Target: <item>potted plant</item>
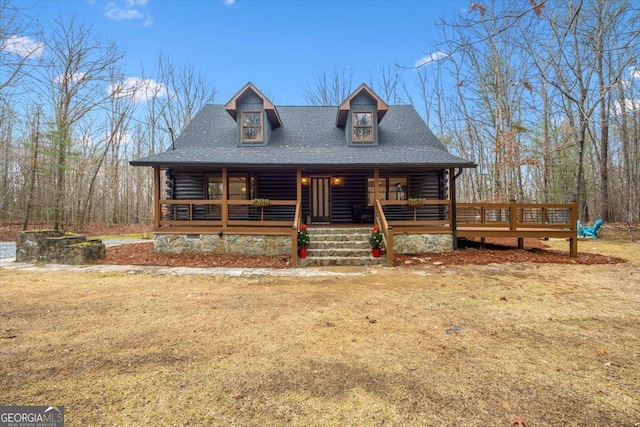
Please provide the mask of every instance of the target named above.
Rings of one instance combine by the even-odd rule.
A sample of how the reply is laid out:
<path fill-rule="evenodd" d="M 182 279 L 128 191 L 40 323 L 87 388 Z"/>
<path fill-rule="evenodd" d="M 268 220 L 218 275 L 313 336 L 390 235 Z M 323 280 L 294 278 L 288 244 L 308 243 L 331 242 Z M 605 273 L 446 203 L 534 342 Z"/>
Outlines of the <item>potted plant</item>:
<path fill-rule="evenodd" d="M 372 251 L 373 257 L 378 258 L 381 254 L 381 248 L 383 241 L 383 236 L 377 226 L 375 226 L 371 229 L 371 233 L 369 237 L 369 241 L 371 248 L 372 246 Z"/>
<path fill-rule="evenodd" d="M 417 198 L 408 198 L 408 205 L 413 207 L 417 206 L 421 206 L 425 204 L 426 203 L 426 199 L 421 197 Z"/>
<path fill-rule="evenodd" d="M 269 199 L 265 198 L 255 198 L 257 199 L 252 199 L 252 205 L 256 207 L 264 207 L 269 206 L 270 202 Z"/>
<path fill-rule="evenodd" d="M 299 256 L 303 259 L 307 257 L 307 249 L 310 243 L 310 237 L 307 228 L 306 224 L 301 224 L 298 231 L 297 240 Z"/>

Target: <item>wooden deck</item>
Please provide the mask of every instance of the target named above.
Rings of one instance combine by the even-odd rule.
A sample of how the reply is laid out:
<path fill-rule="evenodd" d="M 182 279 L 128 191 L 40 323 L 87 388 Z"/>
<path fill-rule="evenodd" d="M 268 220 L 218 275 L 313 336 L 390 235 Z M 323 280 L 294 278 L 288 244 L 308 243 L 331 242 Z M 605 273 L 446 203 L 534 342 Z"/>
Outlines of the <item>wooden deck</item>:
<path fill-rule="evenodd" d="M 456 237 L 479 238 L 483 239 L 488 237 L 511 238 L 518 238 L 518 248 L 523 248 L 524 238 L 555 238 L 568 239 L 570 256 L 577 257 L 577 204 L 520 204 L 513 201 L 509 203 L 457 203 L 456 228 Z"/>
<path fill-rule="evenodd" d="M 520 204 L 514 201 L 507 203 L 457 203 L 454 213 L 447 204 L 442 211 L 447 213 L 440 221 L 393 221 L 386 218 L 383 207 L 389 203 L 377 201 L 375 209 L 375 223 L 383 231 L 386 248 L 393 247 L 394 234 L 421 234 L 452 233 L 455 238 L 478 238 L 482 239 L 490 237 L 505 238 L 518 238 L 518 248 L 524 248 L 524 238 L 560 238 L 569 240 L 569 253 L 571 257 L 577 257 L 577 204 Z M 393 250 L 387 250 L 387 266 L 393 266 Z M 426 206 L 431 206 L 438 201 L 429 201 Z M 452 227 L 454 221 L 456 226 Z"/>

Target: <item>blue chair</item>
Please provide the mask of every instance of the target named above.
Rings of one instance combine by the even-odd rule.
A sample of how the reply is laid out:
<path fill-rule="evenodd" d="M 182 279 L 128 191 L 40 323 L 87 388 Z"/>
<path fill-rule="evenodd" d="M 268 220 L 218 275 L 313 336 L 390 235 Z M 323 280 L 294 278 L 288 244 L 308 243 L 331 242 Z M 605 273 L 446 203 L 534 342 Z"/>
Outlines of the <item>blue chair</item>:
<path fill-rule="evenodd" d="M 577 231 L 577 237 L 590 237 L 593 239 L 597 239 L 597 234 L 599 230 L 603 223 L 603 219 L 599 219 L 591 226 L 583 226 L 578 219 L 577 226 L 578 230 Z"/>

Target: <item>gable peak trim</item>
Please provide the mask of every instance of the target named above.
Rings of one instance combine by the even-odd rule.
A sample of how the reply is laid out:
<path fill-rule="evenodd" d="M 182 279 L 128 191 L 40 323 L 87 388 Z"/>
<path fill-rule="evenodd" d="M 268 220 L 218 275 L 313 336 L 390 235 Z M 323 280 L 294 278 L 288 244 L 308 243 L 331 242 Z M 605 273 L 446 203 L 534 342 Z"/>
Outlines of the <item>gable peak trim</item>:
<path fill-rule="evenodd" d="M 348 113 L 351 107 L 350 104 L 353 99 L 361 93 L 364 92 L 376 102 L 377 106 L 377 120 L 379 124 L 389 108 L 388 104 L 383 100 L 369 87 L 364 83 L 363 83 L 355 90 L 339 105 L 336 120 L 336 126 L 341 127 L 345 126 Z"/>
<path fill-rule="evenodd" d="M 268 119 L 274 128 L 281 126 L 282 122 L 278 112 L 274 104 L 251 82 L 247 82 L 224 106 L 225 110 L 237 121 L 237 100 L 250 90 L 263 100 L 263 108 L 267 114 Z"/>

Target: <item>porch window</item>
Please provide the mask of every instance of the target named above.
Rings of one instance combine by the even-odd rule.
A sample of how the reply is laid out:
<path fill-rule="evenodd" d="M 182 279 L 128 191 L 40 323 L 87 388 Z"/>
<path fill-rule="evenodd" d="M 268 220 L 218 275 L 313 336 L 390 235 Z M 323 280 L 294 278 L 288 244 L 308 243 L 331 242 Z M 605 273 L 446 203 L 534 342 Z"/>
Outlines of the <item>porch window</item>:
<path fill-rule="evenodd" d="M 245 111 L 241 113 L 242 133 L 242 142 L 254 143 L 255 142 L 263 142 L 262 112 L 256 111 Z"/>
<path fill-rule="evenodd" d="M 255 176 L 236 175 L 234 176 L 228 176 L 228 200 L 247 200 L 255 198 Z M 223 190 L 223 183 L 221 175 L 207 175 L 207 200 L 222 200 Z M 207 213 L 211 215 L 221 215 L 221 205 L 209 205 Z M 242 207 L 234 207 L 240 209 Z"/>
<path fill-rule="evenodd" d="M 244 175 L 240 176 L 228 176 L 228 200 L 245 200 L 254 198 L 254 186 L 255 178 Z M 221 200 L 223 192 L 223 184 L 221 175 L 207 175 L 207 198 L 210 200 Z"/>
<path fill-rule="evenodd" d="M 407 200 L 408 182 L 408 177 L 404 177 L 385 177 L 379 178 L 379 200 Z M 368 178 L 367 183 L 367 202 L 368 206 L 373 206 L 374 198 L 374 192 L 375 182 L 374 178 Z"/>
<path fill-rule="evenodd" d="M 352 126 L 353 132 L 352 136 L 353 142 L 373 142 L 374 138 L 373 125 L 373 112 L 353 112 L 352 119 Z"/>
<path fill-rule="evenodd" d="M 207 178 L 207 188 L 206 188 L 208 200 L 222 200 L 223 189 L 222 176 L 213 176 L 209 175 Z M 221 205 L 207 205 L 206 210 L 207 215 L 212 216 L 215 218 L 219 219 L 221 212 Z"/>

